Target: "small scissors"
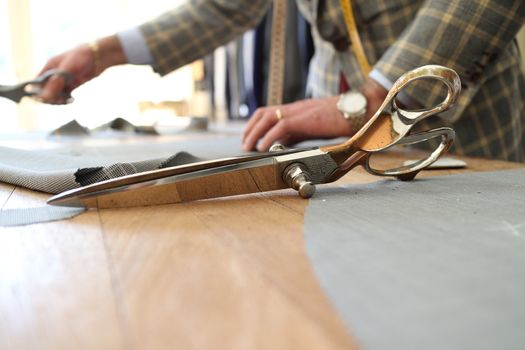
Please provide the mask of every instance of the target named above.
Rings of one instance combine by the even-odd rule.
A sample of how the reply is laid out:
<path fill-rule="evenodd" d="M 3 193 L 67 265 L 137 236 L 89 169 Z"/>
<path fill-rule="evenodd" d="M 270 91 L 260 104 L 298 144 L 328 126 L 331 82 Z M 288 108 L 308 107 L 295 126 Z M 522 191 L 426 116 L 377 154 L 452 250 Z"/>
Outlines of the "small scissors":
<path fill-rule="evenodd" d="M 314 194 L 316 184 L 330 183 L 338 179 L 356 166 L 361 165 L 372 174 L 380 176 L 394 176 L 401 180 L 412 180 L 418 172 L 430 165 L 446 152 L 454 140 L 455 134 L 453 130 L 445 127 L 408 135 L 411 128 L 421 120 L 448 109 L 458 97 L 460 90 L 460 79 L 456 72 L 448 68 L 435 65 L 428 65 L 409 71 L 397 80 L 378 110 L 370 120 L 349 140 L 339 145 L 302 149 L 284 149 L 280 147 L 273 147 L 270 152 L 206 161 L 139 173 L 105 181 L 61 193 L 49 199 L 48 203 L 53 205 L 72 206 L 92 208 L 108 208 L 165 204 L 194 200 L 290 188 L 296 189 L 301 197 L 308 198 Z M 429 109 L 410 111 L 401 108 L 396 104 L 395 97 L 408 83 L 421 78 L 438 80 L 447 86 L 447 96 L 441 103 Z M 428 157 L 406 166 L 385 170 L 375 169 L 370 163 L 371 155 L 399 144 L 415 144 L 439 137 L 440 143 Z"/>
<path fill-rule="evenodd" d="M 19 103 L 23 97 L 33 97 L 38 95 L 42 92 L 42 88 L 51 77 L 55 75 L 62 76 L 65 80 L 65 87 L 71 84 L 73 78 L 71 74 L 65 71 L 54 69 L 52 69 L 47 71 L 37 78 L 14 85 L 0 85 L 0 97 L 5 97 L 17 103 Z M 63 91 L 60 97 L 67 103 L 72 102 L 72 98 L 69 92 Z"/>

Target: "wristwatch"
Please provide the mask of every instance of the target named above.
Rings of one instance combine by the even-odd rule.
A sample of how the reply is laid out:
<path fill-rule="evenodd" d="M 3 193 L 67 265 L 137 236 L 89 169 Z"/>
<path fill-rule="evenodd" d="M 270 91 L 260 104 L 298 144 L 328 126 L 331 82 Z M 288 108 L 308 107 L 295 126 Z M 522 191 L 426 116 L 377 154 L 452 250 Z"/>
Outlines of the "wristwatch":
<path fill-rule="evenodd" d="M 341 112 L 345 120 L 349 122 L 352 130 L 356 132 L 366 123 L 367 99 L 360 91 L 351 90 L 342 94 L 341 94 L 336 105 L 338 110 Z"/>

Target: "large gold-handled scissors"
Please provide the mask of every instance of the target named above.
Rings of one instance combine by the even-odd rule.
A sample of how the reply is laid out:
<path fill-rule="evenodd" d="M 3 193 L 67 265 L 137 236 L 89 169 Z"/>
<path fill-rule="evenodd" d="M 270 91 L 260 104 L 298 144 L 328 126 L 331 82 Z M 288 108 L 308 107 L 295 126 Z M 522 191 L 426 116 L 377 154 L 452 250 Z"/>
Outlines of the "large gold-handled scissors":
<path fill-rule="evenodd" d="M 405 74 L 397 80 L 375 115 L 349 140 L 339 145 L 305 149 L 275 149 L 270 152 L 206 161 L 135 174 L 105 181 L 62 193 L 49 199 L 48 203 L 54 205 L 107 208 L 164 204 L 194 200 L 292 188 L 305 198 L 312 196 L 315 191 L 315 185 L 333 182 L 358 165 L 362 165 L 370 173 L 381 176 L 393 176 L 403 180 L 412 180 L 417 173 L 437 160 L 449 147 L 453 141 L 455 134 L 451 128 L 440 128 L 414 134 L 408 134 L 413 126 L 421 120 L 448 109 L 456 99 L 460 91 L 460 80 L 456 72 L 448 68 L 435 65 L 428 65 L 413 70 Z M 447 96 L 440 104 L 428 109 L 411 111 L 400 108 L 396 102 L 395 97 L 405 86 L 415 80 L 423 78 L 437 80 L 447 87 Z M 437 137 L 441 141 L 428 157 L 410 165 L 381 171 L 370 164 L 370 156 L 395 145 L 420 143 Z"/>

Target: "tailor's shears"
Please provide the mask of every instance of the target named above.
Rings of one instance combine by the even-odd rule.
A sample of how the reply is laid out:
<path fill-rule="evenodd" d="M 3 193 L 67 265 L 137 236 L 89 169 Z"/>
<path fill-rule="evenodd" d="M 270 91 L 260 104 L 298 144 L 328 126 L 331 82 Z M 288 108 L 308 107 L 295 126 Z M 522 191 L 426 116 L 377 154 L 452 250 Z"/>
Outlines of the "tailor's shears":
<path fill-rule="evenodd" d="M 23 97 L 34 97 L 40 94 L 42 90 L 42 88 L 51 77 L 57 75 L 63 77 L 66 86 L 70 85 L 73 77 L 70 73 L 61 70 L 51 69 L 34 79 L 13 85 L 0 85 L 0 97 L 7 98 L 17 103 L 21 101 Z M 72 101 L 72 97 L 68 91 L 64 90 L 61 94 L 61 100 L 69 104 Z"/>
<path fill-rule="evenodd" d="M 372 174 L 382 176 L 393 176 L 403 180 L 412 180 L 417 173 L 437 160 L 449 147 L 454 140 L 455 134 L 453 130 L 445 127 L 408 135 L 411 128 L 421 120 L 449 108 L 460 93 L 460 79 L 456 72 L 448 68 L 435 65 L 427 65 L 408 72 L 397 80 L 375 115 L 349 140 L 339 145 L 306 149 L 284 149 L 277 147 L 269 152 L 200 162 L 140 173 L 109 180 L 61 193 L 49 199 L 48 203 L 53 205 L 107 208 L 164 204 L 186 201 L 290 188 L 297 190 L 302 197 L 307 198 L 314 194 L 316 184 L 330 183 L 338 179 L 359 164 Z M 447 88 L 447 96 L 442 102 L 433 108 L 415 111 L 404 110 L 396 104 L 395 97 L 408 83 L 421 78 L 434 79 L 444 83 Z M 370 155 L 399 144 L 413 144 L 423 142 L 434 138 L 440 138 L 439 144 L 428 157 L 410 165 L 386 170 L 375 169 L 370 163 Z"/>

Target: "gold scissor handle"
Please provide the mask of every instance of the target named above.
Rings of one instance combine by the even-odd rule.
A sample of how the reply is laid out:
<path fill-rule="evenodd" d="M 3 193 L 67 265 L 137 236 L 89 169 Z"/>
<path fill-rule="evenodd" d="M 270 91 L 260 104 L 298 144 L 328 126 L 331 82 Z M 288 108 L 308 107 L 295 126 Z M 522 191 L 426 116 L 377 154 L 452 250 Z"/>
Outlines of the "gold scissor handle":
<path fill-rule="evenodd" d="M 356 148 L 366 152 L 374 152 L 383 150 L 399 143 L 399 141 L 407 135 L 414 125 L 423 119 L 448 109 L 455 101 L 459 95 L 461 88 L 460 80 L 458 74 L 453 70 L 446 67 L 435 65 L 429 65 L 417 68 L 404 74 L 396 81 L 383 102 L 372 118 L 351 138 L 347 141 L 341 144 L 334 146 L 325 147 L 322 149 L 328 152 L 348 154 L 354 152 Z M 405 86 L 419 79 L 434 79 L 444 83 L 447 88 L 447 94 L 444 100 L 435 106 L 427 109 L 415 110 L 408 110 L 400 108 L 396 102 L 396 96 L 402 91 Z"/>
<path fill-rule="evenodd" d="M 420 133 L 412 134 L 403 138 L 397 145 L 405 145 L 416 144 L 440 137 L 441 139 L 437 147 L 433 150 L 429 156 L 409 165 L 385 170 L 375 169 L 370 163 L 371 156 L 377 152 L 370 152 L 363 163 L 364 168 L 371 174 L 379 176 L 394 176 L 401 180 L 406 181 L 412 180 L 419 172 L 433 163 L 449 149 L 455 138 L 455 133 L 453 129 L 447 127 L 443 127 Z"/>
<path fill-rule="evenodd" d="M 389 92 L 384 102 L 376 114 L 387 113 L 390 106 L 390 113 L 393 114 L 394 118 L 398 118 L 400 123 L 406 128 L 403 130 L 400 125 L 393 125 L 397 132 L 403 133 L 400 138 L 404 137 L 407 134 L 411 127 L 421 120 L 444 111 L 448 109 L 457 99 L 461 91 L 461 83 L 458 74 L 453 70 L 446 67 L 435 65 L 427 65 L 408 72 L 399 78 Z M 432 108 L 416 110 L 407 110 L 398 106 L 395 99 L 400 92 L 409 84 L 420 79 L 437 80 L 445 85 L 447 89 L 447 94 L 444 100 Z"/>
<path fill-rule="evenodd" d="M 380 107 L 368 122 L 349 140 L 339 145 L 321 147 L 322 151 L 328 152 L 340 167 L 329 177 L 332 181 L 342 176 L 354 167 L 360 164 L 373 174 L 383 176 L 395 176 L 404 180 L 412 179 L 419 171 L 431 164 L 449 148 L 454 139 L 454 133 L 452 129 L 446 128 L 435 129 L 421 134 L 408 135 L 414 125 L 423 119 L 448 109 L 456 100 L 461 90 L 459 75 L 453 70 L 446 67 L 435 65 L 427 65 L 408 72 L 401 76 L 393 85 Z M 408 167 L 401 167 L 388 170 L 379 170 L 372 167 L 369 162 L 371 154 L 385 150 L 395 145 L 420 143 L 441 136 L 441 142 L 428 158 L 423 159 Z M 396 102 L 396 96 L 409 84 L 419 79 L 434 79 L 445 85 L 447 89 L 447 94 L 444 100 L 433 107 L 419 110 L 407 110 L 400 107 Z"/>

